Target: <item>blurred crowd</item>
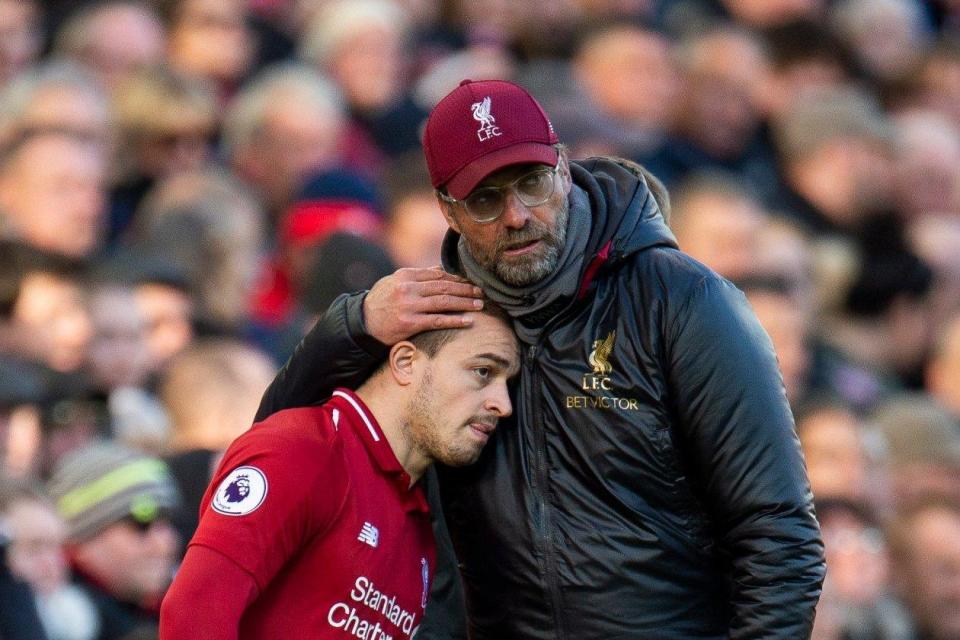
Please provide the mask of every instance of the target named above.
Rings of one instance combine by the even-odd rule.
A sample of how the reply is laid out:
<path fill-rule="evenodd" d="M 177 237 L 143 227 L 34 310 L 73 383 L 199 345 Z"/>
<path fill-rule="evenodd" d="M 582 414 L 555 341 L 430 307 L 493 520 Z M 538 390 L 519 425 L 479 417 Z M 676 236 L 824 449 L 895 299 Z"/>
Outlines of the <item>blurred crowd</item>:
<path fill-rule="evenodd" d="M 419 141 L 426 113 L 462 79 L 511 78 L 537 95 L 574 158 L 611 154 L 641 162 L 672 192 L 670 223 L 683 249 L 742 288 L 775 345 L 809 470 L 825 541 L 828 571 L 814 632 L 817 640 L 957 640 L 960 636 L 960 1 L 950 0 L 0 0 L 0 530 L 5 561 L 0 567 L 0 639 L 79 640 L 156 638 L 156 611 L 196 524 L 199 502 L 222 449 L 249 425 L 263 390 L 314 320 L 340 292 L 360 290 L 397 267 L 436 265 L 445 226 L 427 177 Z"/>

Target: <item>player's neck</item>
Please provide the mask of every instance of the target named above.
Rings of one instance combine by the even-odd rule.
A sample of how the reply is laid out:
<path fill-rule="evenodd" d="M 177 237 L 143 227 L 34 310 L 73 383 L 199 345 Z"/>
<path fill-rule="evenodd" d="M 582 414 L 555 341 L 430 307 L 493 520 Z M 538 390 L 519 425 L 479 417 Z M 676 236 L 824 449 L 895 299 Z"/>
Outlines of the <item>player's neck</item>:
<path fill-rule="evenodd" d="M 356 390 L 356 393 L 373 414 L 396 458 L 411 479 L 411 486 L 417 482 L 432 461 L 419 450 L 408 436 L 407 420 L 404 412 L 408 402 L 405 396 L 395 393 L 389 385 L 380 385 L 372 378 Z"/>

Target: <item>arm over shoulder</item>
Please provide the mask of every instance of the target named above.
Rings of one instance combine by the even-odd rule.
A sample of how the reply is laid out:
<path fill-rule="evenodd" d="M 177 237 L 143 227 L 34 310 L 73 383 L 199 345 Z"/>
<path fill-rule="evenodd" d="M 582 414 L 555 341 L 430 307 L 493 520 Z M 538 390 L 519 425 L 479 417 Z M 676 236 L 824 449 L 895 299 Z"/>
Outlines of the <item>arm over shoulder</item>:
<path fill-rule="evenodd" d="M 255 418 L 258 422 L 283 409 L 314 405 L 327 399 L 336 387 L 357 388 L 387 354 L 387 347 L 366 333 L 363 321 L 363 305 L 364 293 L 339 296 L 301 342 L 264 394 Z"/>

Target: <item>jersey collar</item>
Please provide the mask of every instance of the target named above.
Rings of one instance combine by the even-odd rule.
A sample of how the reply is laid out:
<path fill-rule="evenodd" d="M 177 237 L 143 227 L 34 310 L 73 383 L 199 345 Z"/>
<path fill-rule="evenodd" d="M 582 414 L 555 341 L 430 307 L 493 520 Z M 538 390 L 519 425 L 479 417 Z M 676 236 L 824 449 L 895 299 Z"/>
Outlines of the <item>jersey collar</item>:
<path fill-rule="evenodd" d="M 400 493 L 408 510 L 414 509 L 425 512 L 430 511 L 420 482 L 410 488 L 410 477 L 399 462 L 374 415 L 358 396 L 352 390 L 338 387 L 333 393 L 333 402 L 338 410 L 350 412 L 356 419 L 346 421 L 354 426 L 354 430 L 364 445 L 370 457 L 383 474 L 389 477 Z"/>

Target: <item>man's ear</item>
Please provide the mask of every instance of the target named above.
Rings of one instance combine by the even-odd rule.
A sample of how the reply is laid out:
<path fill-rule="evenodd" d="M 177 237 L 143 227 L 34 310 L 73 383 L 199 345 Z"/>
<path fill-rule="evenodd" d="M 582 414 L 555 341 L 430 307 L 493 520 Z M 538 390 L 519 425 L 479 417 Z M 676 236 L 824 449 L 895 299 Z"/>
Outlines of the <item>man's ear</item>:
<path fill-rule="evenodd" d="M 416 375 L 416 363 L 422 354 L 414 344 L 408 341 L 401 341 L 392 346 L 388 356 L 388 365 L 390 372 L 397 384 L 404 386 L 411 384 L 414 380 Z"/>
<path fill-rule="evenodd" d="M 462 233 L 453 215 L 452 209 L 453 205 L 441 198 L 438 192 L 436 196 L 440 210 L 447 223 L 452 229 L 458 233 Z"/>
<path fill-rule="evenodd" d="M 572 177 L 570 173 L 569 158 L 565 149 L 561 149 L 559 152 L 562 158 L 560 169 L 560 174 L 562 186 L 565 194 L 569 194 L 572 187 Z"/>

